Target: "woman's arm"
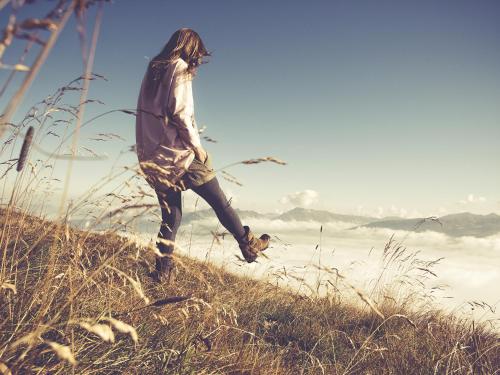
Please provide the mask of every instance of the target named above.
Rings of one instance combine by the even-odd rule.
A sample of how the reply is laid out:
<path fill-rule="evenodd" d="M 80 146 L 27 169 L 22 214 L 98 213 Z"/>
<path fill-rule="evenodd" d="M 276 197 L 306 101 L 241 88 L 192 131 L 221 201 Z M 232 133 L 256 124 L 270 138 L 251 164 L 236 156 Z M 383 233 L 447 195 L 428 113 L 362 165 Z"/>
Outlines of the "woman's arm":
<path fill-rule="evenodd" d="M 207 152 L 203 149 L 205 148 L 201 147 L 194 151 L 197 158 L 201 161 L 205 162 L 207 157 L 208 157 Z M 199 135 L 200 133 L 200 132 L 194 115 L 193 114 L 192 120 L 194 127 L 196 130 Z"/>
<path fill-rule="evenodd" d="M 188 64 L 184 64 L 178 66 L 172 82 L 173 86 L 171 92 L 169 107 L 170 118 L 173 124 L 177 127 L 179 135 L 186 146 L 193 149 L 198 159 L 202 161 L 206 159 L 206 153 L 202 146 L 197 127 L 194 122 L 194 104 L 192 90 L 192 78 L 186 70 Z"/>

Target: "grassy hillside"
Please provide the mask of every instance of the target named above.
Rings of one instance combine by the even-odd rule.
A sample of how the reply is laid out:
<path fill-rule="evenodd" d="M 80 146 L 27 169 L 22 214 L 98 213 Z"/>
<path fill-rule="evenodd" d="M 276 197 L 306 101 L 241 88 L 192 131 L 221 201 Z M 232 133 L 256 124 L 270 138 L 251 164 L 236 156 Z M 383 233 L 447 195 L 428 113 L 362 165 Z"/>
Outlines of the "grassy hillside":
<path fill-rule="evenodd" d="M 0 214 L 1 248 L 0 293 L 0 373 L 11 373 L 90 374 L 302 374 L 494 374 L 500 370 L 499 336 L 483 327 L 437 311 L 407 311 L 408 304 L 388 297 L 378 303 L 378 310 L 347 305 L 333 294 L 322 298 L 295 293 L 264 282 L 232 275 L 217 267 L 180 256 L 178 278 L 169 286 L 155 285 L 145 276 L 153 263 L 154 253 L 112 233 L 105 235 L 79 231 L 18 212 L 2 210 Z"/>

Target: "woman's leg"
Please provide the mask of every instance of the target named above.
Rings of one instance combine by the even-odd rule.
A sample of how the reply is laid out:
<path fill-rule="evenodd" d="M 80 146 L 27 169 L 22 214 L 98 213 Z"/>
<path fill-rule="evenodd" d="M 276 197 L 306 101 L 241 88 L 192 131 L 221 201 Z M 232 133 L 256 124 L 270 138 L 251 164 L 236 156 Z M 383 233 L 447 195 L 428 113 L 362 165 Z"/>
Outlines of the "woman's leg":
<path fill-rule="evenodd" d="M 158 199 L 161 209 L 162 221 L 158 235 L 158 238 L 175 241 L 176 234 L 181 222 L 182 214 L 181 191 L 177 191 L 170 189 L 163 191 L 156 191 Z M 173 250 L 164 245 L 158 249 L 163 253 L 168 253 Z"/>
<path fill-rule="evenodd" d="M 156 257 L 156 271 L 161 274 L 168 274 L 168 279 L 170 276 L 170 272 L 174 266 L 173 260 L 170 256 L 174 250 L 173 246 L 161 241 L 163 239 L 170 241 L 175 241 L 176 234 L 181 222 L 182 214 L 181 191 L 175 191 L 171 189 L 163 191 L 156 190 L 161 209 L 162 221 L 158 235 L 158 239 L 157 246 L 160 252 L 169 255 L 162 257 Z"/>
<path fill-rule="evenodd" d="M 199 186 L 190 188 L 196 193 L 204 199 L 214 210 L 220 222 L 235 238 L 243 238 L 246 232 L 245 231 L 238 215 L 230 204 L 220 186 L 216 177 L 214 177 L 207 182 Z"/>

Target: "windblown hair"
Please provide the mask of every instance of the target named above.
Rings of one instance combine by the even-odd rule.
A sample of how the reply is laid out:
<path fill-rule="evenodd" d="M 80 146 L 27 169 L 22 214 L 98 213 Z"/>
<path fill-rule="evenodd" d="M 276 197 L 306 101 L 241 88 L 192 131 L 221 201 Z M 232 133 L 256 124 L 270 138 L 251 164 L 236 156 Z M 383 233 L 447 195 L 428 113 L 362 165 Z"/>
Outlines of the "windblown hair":
<path fill-rule="evenodd" d="M 181 28 L 172 35 L 167 43 L 159 54 L 152 59 L 150 67 L 157 71 L 157 77 L 164 71 L 167 65 L 178 58 L 182 58 L 188 65 L 188 72 L 195 76 L 197 67 L 204 63 L 203 58 L 211 55 L 207 50 L 202 40 L 197 32 L 189 28 Z"/>

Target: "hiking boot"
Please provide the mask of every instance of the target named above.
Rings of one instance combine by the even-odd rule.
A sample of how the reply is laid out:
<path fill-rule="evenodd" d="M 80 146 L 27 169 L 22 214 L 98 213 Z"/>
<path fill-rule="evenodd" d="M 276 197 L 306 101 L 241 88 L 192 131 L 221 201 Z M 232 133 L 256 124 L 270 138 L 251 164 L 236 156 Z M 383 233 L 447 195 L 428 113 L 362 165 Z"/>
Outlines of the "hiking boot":
<path fill-rule="evenodd" d="M 174 259 L 172 255 L 174 248 L 174 243 L 168 240 L 162 240 L 161 236 L 159 236 L 156 245 L 158 249 L 165 256 L 157 256 L 155 262 L 155 270 L 148 275 L 156 282 L 161 283 L 165 282 L 168 284 L 171 278 L 176 270 L 175 263 Z"/>
<path fill-rule="evenodd" d="M 268 248 L 270 240 L 270 236 L 267 234 L 263 234 L 258 238 L 255 237 L 248 226 L 243 226 L 245 233 L 244 237 L 240 239 L 237 239 L 240 248 L 243 256 L 248 263 L 254 262 L 258 255 L 258 253 Z"/>
<path fill-rule="evenodd" d="M 169 284 L 171 280 L 175 278 L 176 269 L 175 262 L 171 254 L 169 254 L 162 257 L 156 257 L 156 261 L 155 270 L 150 273 L 149 275 L 155 282 L 160 283 L 164 283 Z"/>

